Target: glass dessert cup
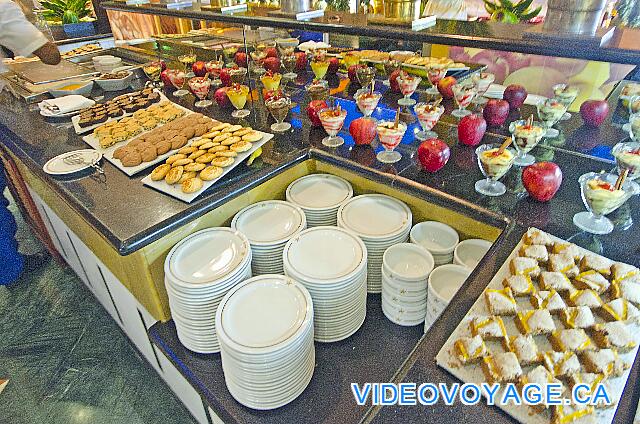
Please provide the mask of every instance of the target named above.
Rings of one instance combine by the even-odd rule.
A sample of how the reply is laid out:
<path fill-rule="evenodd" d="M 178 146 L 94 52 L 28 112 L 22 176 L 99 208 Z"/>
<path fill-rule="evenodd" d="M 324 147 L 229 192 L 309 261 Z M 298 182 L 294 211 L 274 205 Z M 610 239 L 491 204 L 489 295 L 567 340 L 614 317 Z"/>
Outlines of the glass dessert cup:
<path fill-rule="evenodd" d="M 179 55 L 178 57 L 178 61 L 184 66 L 187 77 L 193 77 L 194 75 L 192 71 L 192 65 L 197 61 L 197 57 L 195 53 L 187 53 L 189 54 Z"/>
<path fill-rule="evenodd" d="M 344 143 L 344 139 L 336 134 L 342 129 L 347 113 L 345 110 L 338 106 L 321 109 L 318 116 L 323 127 L 329 136 L 322 139 L 322 144 L 329 147 L 338 147 Z"/>
<path fill-rule="evenodd" d="M 388 60 L 390 59 L 383 61 L 383 65 L 384 71 L 387 77 L 390 77 L 392 73 L 396 70 L 400 68 L 400 62 L 399 62 L 395 60 Z M 388 78 L 382 83 L 386 86 L 390 86 L 390 79 Z"/>
<path fill-rule="evenodd" d="M 371 92 L 369 88 L 362 88 L 355 92 L 354 98 L 358 107 L 362 113 L 366 117 L 371 117 L 377 106 L 382 96 L 380 92 Z"/>
<path fill-rule="evenodd" d="M 231 115 L 235 118 L 242 118 L 246 117 L 250 115 L 250 111 L 244 108 L 246 104 L 248 98 L 249 92 L 249 87 L 245 85 L 233 84 L 226 92 L 227 96 L 232 104 L 236 109 Z"/>
<path fill-rule="evenodd" d="M 223 49 L 223 56 L 225 60 L 225 62 L 230 63 L 234 61 L 235 57 L 235 55 L 238 51 L 238 47 L 236 46 L 228 46 L 224 48 Z"/>
<path fill-rule="evenodd" d="M 179 70 L 172 69 L 167 71 L 167 77 L 172 85 L 176 89 L 172 94 L 177 97 L 182 97 L 188 94 L 190 92 L 183 88 L 186 82 L 186 75 L 183 71 Z"/>
<path fill-rule="evenodd" d="M 629 132 L 630 136 L 632 140 L 640 142 L 640 113 L 637 113 L 630 116 L 628 125 L 626 123 L 626 128 Z"/>
<path fill-rule="evenodd" d="M 262 51 L 254 51 L 249 53 L 252 61 L 252 73 L 258 76 L 260 76 L 266 72 L 265 68 L 263 66 L 264 61 L 266 58 L 266 52 Z"/>
<path fill-rule="evenodd" d="M 452 115 L 458 118 L 470 115 L 472 113 L 466 109 L 471 103 L 477 92 L 476 89 L 476 85 L 472 82 L 460 82 L 462 83 L 457 83 L 452 86 L 452 90 L 454 95 L 454 99 L 459 109 L 452 111 Z"/>
<path fill-rule="evenodd" d="M 437 137 L 438 135 L 433 129 L 445 111 L 444 107 L 439 105 L 435 106 L 433 104 L 421 102 L 415 105 L 414 108 L 417 118 L 422 130 L 416 133 L 415 136 L 418 140 L 426 140 L 430 138 Z"/>
<path fill-rule="evenodd" d="M 326 80 L 314 80 L 305 87 L 306 91 L 309 96 L 310 100 L 325 100 L 329 97 L 330 91 L 328 83 Z"/>
<path fill-rule="evenodd" d="M 380 142 L 384 149 L 383 151 L 378 153 L 376 157 L 380 162 L 389 164 L 398 162 L 403 157 L 400 153 L 394 150 L 400 143 L 403 137 L 407 127 L 405 124 L 399 121 L 396 128 L 394 121 L 380 121 L 377 126 L 377 131 Z"/>
<path fill-rule="evenodd" d="M 476 87 L 477 95 L 473 100 L 473 103 L 478 104 L 485 104 L 488 100 L 484 96 L 492 84 L 495 80 L 495 75 L 490 73 L 481 72 L 473 74 L 472 79 Z"/>
<path fill-rule="evenodd" d="M 143 71 L 149 80 L 146 85 L 156 88 L 160 86 L 160 77 L 162 70 L 162 64 L 159 60 L 147 63 L 142 66 Z"/>
<path fill-rule="evenodd" d="M 486 178 L 475 183 L 475 189 L 478 193 L 489 196 L 502 196 L 506 191 L 505 185 L 498 180 L 508 172 L 511 168 L 515 158 L 514 150 L 507 148 L 501 154 L 499 151 L 501 145 L 495 144 L 484 144 L 475 149 L 480 169 L 482 173 Z"/>
<path fill-rule="evenodd" d="M 272 73 L 268 71 L 260 77 L 261 82 L 267 91 L 273 91 L 277 90 L 280 86 L 281 78 L 282 80 L 282 75 L 278 73 Z"/>
<path fill-rule="evenodd" d="M 624 170 L 628 170 L 627 179 L 634 180 L 640 177 L 640 142 L 623 142 L 615 145 L 612 150 L 612 154 L 616 161 L 618 173 L 621 174 Z"/>
<path fill-rule="evenodd" d="M 629 104 L 628 108 L 630 116 L 635 114 L 640 113 L 640 95 L 634 95 L 636 96 L 632 96 L 629 100 Z"/>
<path fill-rule="evenodd" d="M 265 105 L 276 122 L 270 127 L 273 132 L 283 132 L 287 131 L 291 128 L 291 124 L 287 122 L 284 122 L 288 114 L 291 107 L 291 100 L 287 97 L 284 96 L 280 97 L 273 97 L 266 101 Z"/>
<path fill-rule="evenodd" d="M 546 137 L 553 138 L 559 136 L 559 131 L 552 127 L 559 122 L 566 111 L 566 107 L 556 99 L 546 99 L 540 101 L 537 105 L 537 112 L 539 119 L 545 128 L 546 130 Z"/>
<path fill-rule="evenodd" d="M 221 85 L 220 75 L 221 71 L 224 66 L 224 61 L 220 60 L 213 60 L 205 63 L 205 67 L 207 72 L 212 80 L 212 84 L 216 86 Z"/>
<path fill-rule="evenodd" d="M 574 214 L 573 221 L 576 226 L 584 231 L 594 234 L 607 234 L 613 231 L 614 227 L 613 223 L 604 216 L 611 213 L 620 207 L 632 196 L 640 193 L 640 187 L 636 182 L 626 179 L 619 190 L 614 187 L 619 176 L 609 173 L 599 173 L 591 172 L 583 175 L 578 179 L 581 190 L 581 195 L 587 211 Z"/>
<path fill-rule="evenodd" d="M 568 109 L 575 100 L 579 93 L 579 89 L 575 86 L 564 84 L 557 84 L 552 87 L 554 94 L 554 98 L 564 105 Z M 564 115 L 559 119 L 563 120 L 567 120 L 571 118 L 571 114 L 565 111 Z"/>
<path fill-rule="evenodd" d="M 370 86 L 376 75 L 376 71 L 374 67 L 362 66 L 356 70 L 356 77 L 358 81 L 362 87 L 366 87 Z"/>
<path fill-rule="evenodd" d="M 329 65 L 329 61 L 324 58 L 326 57 L 319 55 L 312 57 L 310 64 L 312 71 L 317 79 L 322 79 L 326 76 L 328 69 Z"/>
<path fill-rule="evenodd" d="M 530 126 L 528 120 L 520 120 L 510 123 L 509 130 L 512 135 L 513 144 L 517 153 L 514 163 L 517 166 L 527 166 L 535 163 L 535 159 L 532 155 L 528 154 L 542 139 L 546 132 L 544 126 L 538 122 L 533 122 Z"/>
<path fill-rule="evenodd" d="M 211 83 L 208 77 L 194 77 L 188 80 L 188 84 L 189 88 L 192 93 L 199 100 L 193 105 L 200 108 L 202 108 L 212 105 L 213 101 L 206 99 L 210 89 Z"/>
<path fill-rule="evenodd" d="M 247 74 L 247 69 L 243 67 L 238 67 L 240 68 L 233 68 L 229 70 L 230 79 L 232 84 L 243 84 Z"/>
<path fill-rule="evenodd" d="M 297 73 L 295 72 L 297 61 L 297 57 L 293 54 L 281 56 L 281 60 L 282 66 L 286 72 L 283 76 L 286 80 L 293 80 L 297 78 Z"/>
<path fill-rule="evenodd" d="M 399 105 L 407 106 L 411 106 L 416 104 L 415 100 L 411 98 L 415 91 L 422 80 L 422 78 L 418 76 L 414 76 L 409 74 L 405 72 L 401 72 L 398 79 L 400 90 L 404 97 L 398 100 Z"/>
<path fill-rule="evenodd" d="M 349 52 L 350 53 L 345 53 L 343 56 L 343 61 L 346 68 L 348 69 L 350 66 L 355 65 L 360 63 L 360 57 L 354 54 Z"/>
<path fill-rule="evenodd" d="M 437 88 L 437 84 L 446 76 L 447 70 L 445 66 L 439 65 L 435 65 L 437 66 L 432 66 L 428 68 L 427 72 L 427 76 L 430 83 L 431 83 L 431 87 L 426 90 L 427 93 L 434 95 L 439 93 Z"/>

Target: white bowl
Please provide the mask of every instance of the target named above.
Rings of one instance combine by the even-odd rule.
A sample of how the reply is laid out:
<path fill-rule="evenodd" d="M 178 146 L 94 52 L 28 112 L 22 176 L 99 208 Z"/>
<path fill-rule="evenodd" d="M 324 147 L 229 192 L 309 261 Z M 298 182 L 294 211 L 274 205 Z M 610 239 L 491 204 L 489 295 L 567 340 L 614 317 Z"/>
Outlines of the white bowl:
<path fill-rule="evenodd" d="M 440 303 L 448 304 L 469 276 L 472 271 L 467 268 L 459 265 L 451 264 L 447 264 L 434 269 L 429 276 L 428 281 L 428 298 L 433 298 Z"/>
<path fill-rule="evenodd" d="M 134 74 L 132 72 L 128 72 L 127 76 L 123 78 L 119 79 L 103 79 L 105 80 L 99 78 L 95 80 L 98 85 L 105 91 L 116 91 L 123 90 L 129 87 L 133 78 Z"/>
<path fill-rule="evenodd" d="M 418 281 L 427 279 L 434 267 L 434 258 L 425 248 L 419 245 L 407 243 L 401 243 L 390 247 L 386 250 L 383 256 L 383 266 L 391 274 L 401 280 L 408 281 Z"/>
<path fill-rule="evenodd" d="M 410 235 L 410 239 L 412 243 L 420 245 L 427 249 L 434 257 L 439 256 L 447 257 L 452 254 L 459 241 L 459 235 L 453 228 L 446 224 L 435 221 L 426 221 L 416 224 L 411 230 Z"/>
<path fill-rule="evenodd" d="M 54 88 L 50 89 L 49 92 L 52 96 L 56 98 L 74 94 L 86 96 L 89 96 L 92 90 L 93 86 L 93 81 L 67 81 Z M 72 90 L 63 90 L 64 87 L 75 84 L 79 84 L 81 86 Z"/>
<path fill-rule="evenodd" d="M 465 266 L 470 269 L 474 269 L 490 248 L 492 243 L 488 241 L 480 239 L 468 239 L 459 243 L 454 250 L 454 263 L 460 265 Z"/>

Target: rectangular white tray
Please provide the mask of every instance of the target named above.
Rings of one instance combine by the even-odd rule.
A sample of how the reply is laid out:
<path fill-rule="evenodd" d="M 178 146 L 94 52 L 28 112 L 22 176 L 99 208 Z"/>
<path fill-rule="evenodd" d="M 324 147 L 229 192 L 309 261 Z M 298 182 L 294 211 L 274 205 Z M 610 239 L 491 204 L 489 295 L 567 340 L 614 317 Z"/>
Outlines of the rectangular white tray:
<path fill-rule="evenodd" d="M 469 324 L 473 317 L 481 315 L 491 315 L 486 306 L 484 292 L 476 301 L 459 325 L 452 333 L 439 352 L 436 357 L 437 364 L 465 383 L 481 384 L 486 380 L 480 364 L 461 366 L 455 365 L 451 352 L 455 341 L 460 337 L 471 336 Z M 550 411 L 539 414 L 527 405 L 516 406 L 511 403 L 507 406 L 501 404 L 497 402 L 497 406 L 521 423 L 542 424 L 547 424 L 552 420 Z M 509 264 L 512 258 L 518 256 L 518 252 L 523 243 L 521 240 L 485 289 L 503 289 L 502 280 L 510 274 Z M 612 391 L 609 395 L 618 402 L 626 385 L 630 372 L 630 368 L 620 377 L 608 380 Z M 618 404 L 612 407 L 604 409 L 596 409 L 595 416 L 596 422 L 600 424 L 612 423 Z M 548 350 L 553 350 L 545 336 L 536 336 L 535 341 L 541 351 Z M 620 354 L 620 358 L 632 365 L 638 351 L 638 346 L 632 351 Z M 519 334 L 511 317 L 507 317 L 504 321 L 508 334 Z M 629 329 L 634 338 L 636 343 L 640 343 L 640 327 L 636 324 L 631 324 Z M 494 351 L 503 351 L 499 342 L 487 342 L 487 347 Z M 519 305 L 527 305 L 527 309 L 532 309 L 527 298 L 517 298 Z M 565 328 L 561 322 L 554 315 L 554 322 L 558 328 Z M 505 389 L 501 388 L 496 399 L 500 398 Z M 566 241 L 550 235 L 555 241 L 564 242 Z M 604 322 L 595 313 L 596 322 Z M 580 249 L 586 253 L 595 254 L 585 249 Z M 523 372 L 527 372 L 530 367 L 523 367 Z"/>
<path fill-rule="evenodd" d="M 223 173 L 216 179 L 209 181 L 204 181 L 203 187 L 200 191 L 193 193 L 184 193 L 181 188 L 181 184 L 170 185 L 166 184 L 164 180 L 156 181 L 151 180 L 149 174 L 142 179 L 143 184 L 153 188 L 185 202 L 190 203 L 210 187 L 225 176 L 229 172 L 245 160 L 255 151 L 275 136 L 273 134 L 257 131 L 262 134 L 262 139 L 252 144 L 252 148 L 245 152 L 240 153 L 234 158 L 235 160 L 233 164 L 227 167 L 223 168 Z"/>

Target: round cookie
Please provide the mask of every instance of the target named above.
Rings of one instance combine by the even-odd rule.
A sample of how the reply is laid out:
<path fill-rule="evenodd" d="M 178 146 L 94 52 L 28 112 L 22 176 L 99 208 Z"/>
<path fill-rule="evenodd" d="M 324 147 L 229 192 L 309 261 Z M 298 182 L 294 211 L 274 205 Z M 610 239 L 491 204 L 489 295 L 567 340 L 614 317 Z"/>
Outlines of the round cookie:
<path fill-rule="evenodd" d="M 205 133 L 202 137 L 211 139 L 220 134 L 220 131 L 212 131 Z"/>
<path fill-rule="evenodd" d="M 207 138 L 201 138 L 194 140 L 191 144 L 191 146 L 196 147 L 198 147 L 206 143 L 211 142 L 211 140 Z"/>
<path fill-rule="evenodd" d="M 215 153 L 229 150 L 229 146 L 219 145 L 218 146 L 214 146 L 208 149 L 209 152 L 211 153 Z"/>
<path fill-rule="evenodd" d="M 175 166 L 177 167 L 172 167 L 168 172 L 165 177 L 165 182 L 170 185 L 172 185 L 178 182 L 182 176 L 184 172 L 184 168 L 181 166 Z"/>
<path fill-rule="evenodd" d="M 186 180 L 192 178 L 196 177 L 197 173 L 193 171 L 186 171 L 185 169 L 185 171 L 178 182 L 179 183 L 181 183 Z"/>
<path fill-rule="evenodd" d="M 193 146 L 187 146 L 178 150 L 178 153 L 186 154 L 188 155 L 198 151 L 198 148 Z"/>
<path fill-rule="evenodd" d="M 207 153 L 207 151 L 205 150 L 197 150 L 189 155 L 188 158 L 193 159 L 195 159 L 194 160 L 203 155 Z"/>
<path fill-rule="evenodd" d="M 193 126 L 195 136 L 201 136 L 206 133 L 207 133 L 208 129 L 207 128 L 204 124 L 199 124 L 194 127 Z"/>
<path fill-rule="evenodd" d="M 116 149 L 113 154 L 113 158 L 116 159 L 121 160 L 131 149 L 128 145 L 127 146 L 123 146 Z"/>
<path fill-rule="evenodd" d="M 228 138 L 232 136 L 231 135 L 230 133 L 222 133 L 212 139 L 213 142 L 217 142 L 219 143 Z"/>
<path fill-rule="evenodd" d="M 206 164 L 210 162 L 216 157 L 214 153 L 207 153 L 201 156 L 194 160 L 198 163 L 202 163 Z"/>
<path fill-rule="evenodd" d="M 242 125 L 232 125 L 228 127 L 227 127 L 222 130 L 223 133 L 233 133 L 233 132 L 241 130 L 243 127 Z"/>
<path fill-rule="evenodd" d="M 200 172 L 200 178 L 205 181 L 210 181 L 215 179 L 219 177 L 223 174 L 223 170 L 221 167 L 215 166 L 209 166 L 205 168 Z"/>
<path fill-rule="evenodd" d="M 235 157 L 239 154 L 237 152 L 230 150 L 225 151 L 217 152 L 216 155 L 218 157 Z"/>
<path fill-rule="evenodd" d="M 201 163 L 192 163 L 184 166 L 185 171 L 190 172 L 197 172 L 203 170 L 206 166 L 205 164 Z"/>
<path fill-rule="evenodd" d="M 193 193 L 198 191 L 202 189 L 203 185 L 203 181 L 199 178 L 195 177 L 194 178 L 190 178 L 183 181 L 181 185 L 182 191 L 185 193 Z"/>
<path fill-rule="evenodd" d="M 253 131 L 252 128 L 248 127 L 246 127 L 242 129 L 234 132 L 233 135 L 234 136 L 241 137 Z"/>
<path fill-rule="evenodd" d="M 139 165 L 142 163 L 142 159 L 141 154 L 137 151 L 130 151 L 128 154 L 121 159 L 123 166 L 128 167 L 134 167 Z"/>
<path fill-rule="evenodd" d="M 218 156 L 211 160 L 211 165 L 222 167 L 226 167 L 229 166 L 234 163 L 235 159 L 231 157 L 222 157 Z"/>
<path fill-rule="evenodd" d="M 241 140 L 231 145 L 230 148 L 232 151 L 239 152 L 243 152 L 247 151 L 251 149 L 253 144 L 250 142 L 243 140 Z"/>
<path fill-rule="evenodd" d="M 187 127 L 180 131 L 180 135 L 181 135 L 189 139 L 193 138 L 195 134 L 195 128 L 193 127 Z"/>
<path fill-rule="evenodd" d="M 150 177 L 152 181 L 158 181 L 164 179 L 169 171 L 171 170 L 171 165 L 167 164 L 163 164 L 157 167 L 151 172 Z"/>
<path fill-rule="evenodd" d="M 242 140 L 240 137 L 236 136 L 232 136 L 222 141 L 221 145 L 229 146 Z"/>
<path fill-rule="evenodd" d="M 187 144 L 188 140 L 186 137 L 179 135 L 174 137 L 171 140 L 172 149 L 179 149 Z"/>
<path fill-rule="evenodd" d="M 172 167 L 188 165 L 187 164 L 193 163 L 193 159 L 185 158 L 181 159 L 179 159 L 172 163 Z"/>
<path fill-rule="evenodd" d="M 242 136 L 242 140 L 248 141 L 251 142 L 256 142 L 262 139 L 262 134 L 256 131 L 252 131 L 251 133 L 245 134 L 246 135 Z"/>
<path fill-rule="evenodd" d="M 187 157 L 185 154 L 181 154 L 180 153 L 172 155 L 166 159 L 166 163 L 171 165 L 172 164 L 176 161 L 180 159 L 183 159 Z"/>
<path fill-rule="evenodd" d="M 154 161 L 157 157 L 157 150 L 155 146 L 151 145 L 147 148 L 140 152 L 142 161 L 145 162 L 150 162 Z"/>
<path fill-rule="evenodd" d="M 158 155 L 162 155 L 170 151 L 171 149 L 171 143 L 168 141 L 162 141 L 156 144 L 156 150 Z"/>

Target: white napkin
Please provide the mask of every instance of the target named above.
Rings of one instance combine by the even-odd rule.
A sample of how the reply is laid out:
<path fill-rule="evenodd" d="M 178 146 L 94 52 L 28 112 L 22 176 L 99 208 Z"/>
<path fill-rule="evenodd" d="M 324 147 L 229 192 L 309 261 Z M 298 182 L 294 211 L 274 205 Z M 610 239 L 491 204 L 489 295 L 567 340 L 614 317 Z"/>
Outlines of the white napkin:
<path fill-rule="evenodd" d="M 82 109 L 93 106 L 96 102 L 81 95 L 68 95 L 58 98 L 45 100 L 39 103 L 40 109 L 46 110 L 52 114 L 62 114 Z"/>
<path fill-rule="evenodd" d="M 490 98 L 503 99 L 503 94 L 506 88 L 505 86 L 498 84 L 492 84 L 488 90 L 484 95 L 484 97 Z M 542 100 L 548 99 L 546 97 L 539 95 L 533 94 L 529 94 L 525 100 L 525 104 L 532 105 L 536 105 Z"/>

